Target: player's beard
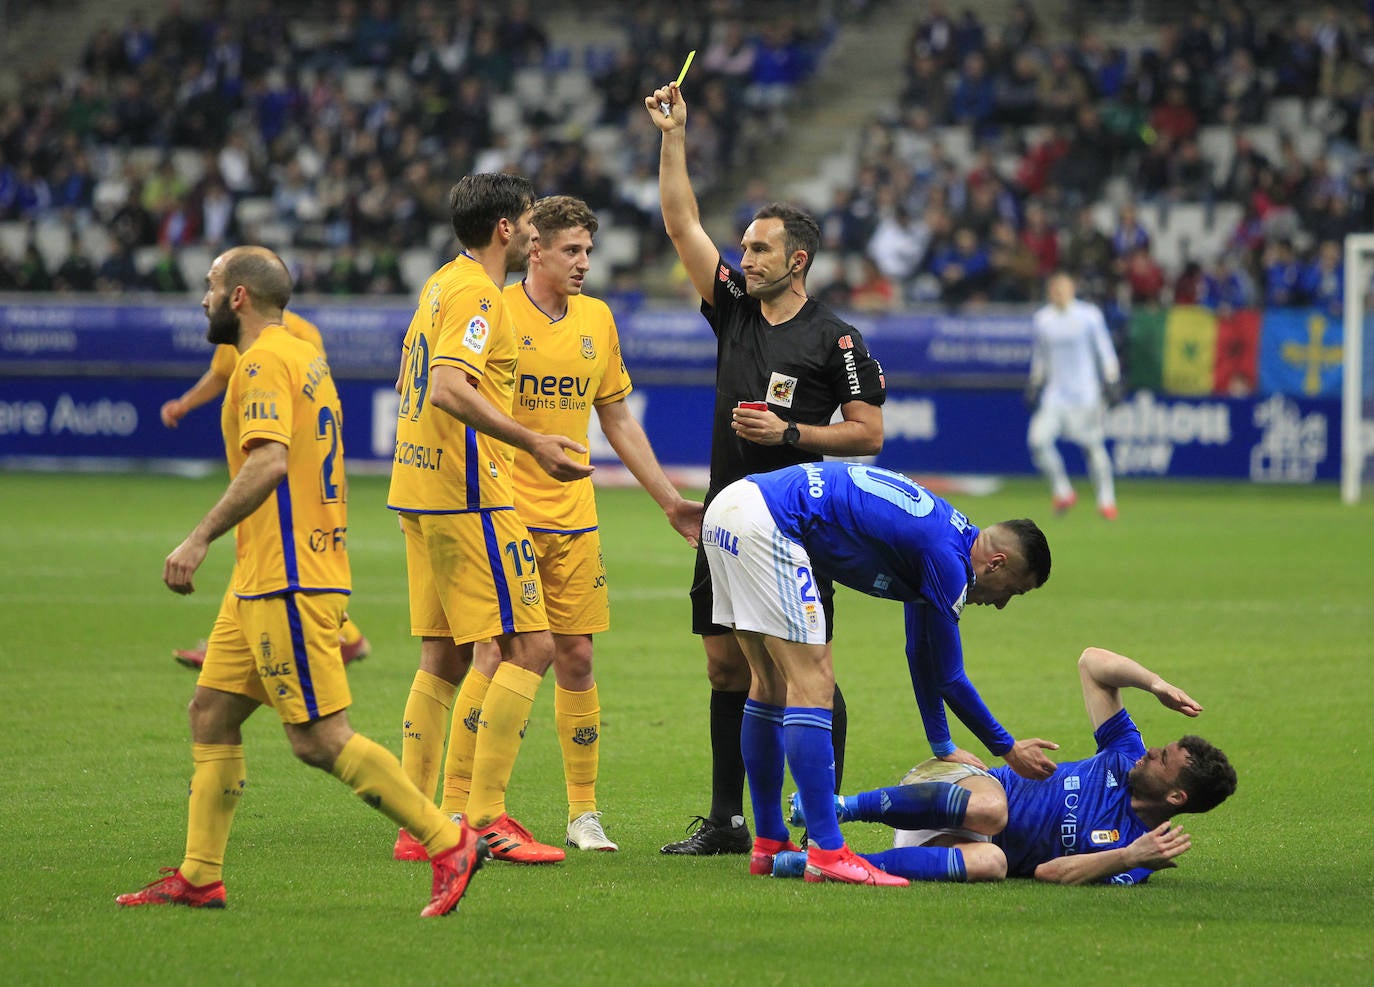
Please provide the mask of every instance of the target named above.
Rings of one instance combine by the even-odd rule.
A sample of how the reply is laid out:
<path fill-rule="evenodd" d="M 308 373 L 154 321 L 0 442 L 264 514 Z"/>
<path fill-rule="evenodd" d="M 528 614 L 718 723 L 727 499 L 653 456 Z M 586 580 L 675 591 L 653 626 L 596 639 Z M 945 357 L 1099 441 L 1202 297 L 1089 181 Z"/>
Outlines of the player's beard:
<path fill-rule="evenodd" d="M 1132 768 L 1128 774 L 1128 784 L 1133 797 L 1151 801 L 1160 799 L 1169 792 L 1170 786 L 1148 773 L 1143 763 Z"/>
<path fill-rule="evenodd" d="M 522 273 L 528 270 L 531 247 L 531 239 L 527 231 L 523 236 L 518 235 L 508 243 L 506 262 L 507 274 Z"/>
<path fill-rule="evenodd" d="M 208 323 L 206 338 L 211 344 L 237 346 L 241 333 L 241 320 L 237 313 L 226 307 L 210 309 L 207 313 Z"/>

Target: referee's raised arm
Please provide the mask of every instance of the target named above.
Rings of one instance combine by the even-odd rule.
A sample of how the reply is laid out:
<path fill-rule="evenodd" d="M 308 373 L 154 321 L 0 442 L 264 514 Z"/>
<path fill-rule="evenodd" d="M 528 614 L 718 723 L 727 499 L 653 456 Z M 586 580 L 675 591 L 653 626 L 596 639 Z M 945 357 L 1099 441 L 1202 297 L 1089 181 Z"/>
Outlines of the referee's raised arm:
<path fill-rule="evenodd" d="M 698 294 L 708 303 L 714 298 L 714 280 L 720 252 L 701 224 L 698 204 L 687 171 L 685 145 L 686 105 L 678 86 L 672 82 L 645 98 L 645 106 L 650 118 L 662 133 L 659 182 L 661 208 L 666 231 Z M 669 108 L 666 115 L 661 107 L 665 105 Z"/>

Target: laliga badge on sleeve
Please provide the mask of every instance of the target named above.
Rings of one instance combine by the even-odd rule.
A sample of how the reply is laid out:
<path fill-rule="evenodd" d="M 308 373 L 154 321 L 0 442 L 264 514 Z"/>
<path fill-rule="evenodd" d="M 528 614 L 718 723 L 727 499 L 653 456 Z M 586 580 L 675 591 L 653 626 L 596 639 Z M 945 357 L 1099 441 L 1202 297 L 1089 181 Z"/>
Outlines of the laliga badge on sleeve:
<path fill-rule="evenodd" d="M 465 347 L 479 354 L 483 352 L 490 333 L 490 323 L 483 316 L 477 315 L 471 318 L 464 332 L 462 342 Z"/>

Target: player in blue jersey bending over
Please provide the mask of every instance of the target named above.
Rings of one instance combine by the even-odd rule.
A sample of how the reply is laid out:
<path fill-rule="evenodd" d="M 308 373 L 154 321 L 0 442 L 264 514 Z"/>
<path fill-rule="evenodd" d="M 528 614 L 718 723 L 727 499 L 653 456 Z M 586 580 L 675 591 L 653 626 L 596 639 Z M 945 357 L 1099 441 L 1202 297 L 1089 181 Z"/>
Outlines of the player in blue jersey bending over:
<path fill-rule="evenodd" d="M 1195 718 L 1203 708 L 1185 692 L 1129 658 L 1100 648 L 1087 648 L 1077 661 L 1086 705 L 1099 751 L 1087 760 L 1062 763 L 1048 782 L 1027 782 L 1002 767 L 986 773 L 970 766 L 930 760 L 911 770 L 900 785 L 836 799 L 839 819 L 882 822 L 897 829 L 894 849 L 863 856 L 884 871 L 914 880 L 985 881 L 1020 875 L 1058 884 L 1139 884 L 1155 870 L 1176 866 L 1176 858 L 1191 848 L 1189 833 L 1170 821 L 1176 814 L 1208 812 L 1236 791 L 1236 774 L 1223 752 L 1198 736 L 1188 735 L 1162 748 L 1147 748 L 1121 700 L 1120 689 L 1133 687 L 1151 693 L 1166 707 Z M 807 864 L 801 853 L 779 853 L 775 860 L 774 876 L 801 876 Z M 804 823 L 794 797 L 793 823 Z"/>
<path fill-rule="evenodd" d="M 906 884 L 851 853 L 841 838 L 832 797 L 834 777 L 830 723 L 834 673 L 826 641 L 825 617 L 815 585 L 821 576 L 877 597 L 906 602 L 907 659 L 927 735 L 937 758 L 983 767 L 978 758 L 952 744 L 943 708 L 948 704 L 975 735 L 1016 772 L 1030 779 L 1048 778 L 1056 766 L 1041 750 L 1058 746 L 1039 737 L 1017 741 L 992 716 L 964 672 L 958 621 L 966 602 L 1004 608 L 1011 598 L 1041 586 L 1050 574 L 1050 552 L 1042 531 L 1029 520 L 1008 521 L 979 530 L 951 505 L 900 474 L 859 464 L 829 462 L 803 464 L 748 477 L 725 488 L 707 509 L 702 533 L 713 585 L 715 623 L 732 627 L 753 673 L 741 744 L 757 826 L 750 873 L 768 875 L 776 853 L 793 849 L 780 805 L 785 754 L 809 822 L 807 880 L 875 884 Z"/>

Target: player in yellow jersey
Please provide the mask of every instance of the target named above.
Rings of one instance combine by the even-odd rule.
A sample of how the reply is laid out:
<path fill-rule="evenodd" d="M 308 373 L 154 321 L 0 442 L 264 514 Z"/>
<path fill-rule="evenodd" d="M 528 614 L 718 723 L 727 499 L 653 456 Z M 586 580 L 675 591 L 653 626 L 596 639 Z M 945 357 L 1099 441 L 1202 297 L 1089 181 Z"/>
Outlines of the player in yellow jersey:
<path fill-rule="evenodd" d="M 534 193 L 528 180 L 507 174 L 477 174 L 464 177 L 450 192 L 451 223 L 464 250 L 426 280 L 404 342 L 397 388 L 401 397 L 388 506 L 399 512 L 406 542 L 412 635 L 422 638 L 421 660 L 404 713 L 403 758 L 408 775 L 422 791 L 434 793 L 440 769 L 432 738 L 441 747 L 458 683 L 471 666 L 473 642 L 494 637 L 500 650 L 476 733 L 466 818 L 486 840 L 495 858 L 530 863 L 563 860 L 564 850 L 539 843 L 506 811 L 505 792 L 540 681 L 555 656 L 531 537 L 516 512 L 512 473 L 515 449 L 523 450 L 556 481 L 570 481 L 591 476 L 584 446 L 563 436 L 539 433 L 511 418 L 517 345 L 501 295 L 505 276 L 526 266 L 533 232 L 528 219 Z M 404 831 L 398 839 L 398 850 L 415 835 Z"/>
<path fill-rule="evenodd" d="M 291 277 L 279 257 L 263 247 L 235 247 L 214 260 L 203 300 L 211 343 L 234 345 L 240 355 L 228 384 L 221 420 L 231 481 L 220 499 L 164 563 L 164 583 L 175 592 L 188 595 L 211 542 L 232 529 L 236 531 L 235 582 L 216 619 L 190 710 L 194 770 L 190 787 L 186 852 L 181 865 L 142 889 L 116 898 L 124 906 L 172 904 L 224 908 L 223 860 L 233 816 L 246 784 L 241 724 L 263 703 L 276 709 L 295 756 L 345 782 L 367 803 L 416 834 L 430 852 L 434 875 L 431 898 L 421 915 L 443 915 L 455 909 L 486 849 L 471 828 L 449 820 L 411 783 L 392 754 L 350 728 L 346 711 L 351 699 L 336 636 L 351 582 L 347 550 L 346 488 L 338 395 L 324 354 L 285 331 L 282 311 L 291 294 Z"/>
<path fill-rule="evenodd" d="M 643 430 L 625 403 L 633 387 L 622 358 L 614 317 L 605 302 L 582 294 L 599 222 L 584 201 L 570 196 L 550 196 L 536 202 L 531 220 L 539 235 L 532 249 L 527 278 L 505 289 L 504 298 L 516 332 L 519 357 L 513 417 L 536 431 L 566 434 L 586 445 L 593 407 L 605 435 L 621 460 L 663 510 L 671 525 L 695 548 L 700 535 L 703 504 L 685 500 L 666 477 Z M 614 851 L 619 848 L 604 832 L 595 797 L 601 727 L 599 696 L 593 673 L 593 635 L 609 629 L 609 599 L 592 480 L 561 483 L 549 477 L 527 453 L 515 453 L 516 509 L 531 535 L 555 646 L 555 724 L 562 753 L 569 810 L 565 844 L 584 850 Z M 490 667 L 495 666 L 495 646 L 486 642 L 477 646 L 474 665 L 459 694 L 450 738 L 442 810 L 452 813 L 463 812 L 470 782 L 468 771 Z M 433 748 L 442 749 L 442 737 L 434 737 Z"/>
<path fill-rule="evenodd" d="M 239 355 L 233 345 L 218 345 L 214 349 L 210 366 L 194 385 L 180 396 L 164 403 L 159 411 L 164 427 L 175 428 L 187 414 L 217 398 L 225 392 Z M 341 651 L 345 664 L 366 658 L 370 652 L 370 643 L 346 613 L 340 631 Z M 284 311 L 282 323 L 289 334 L 310 344 L 323 355 L 325 350 L 320 330 L 312 323 L 294 312 Z M 203 641 L 197 648 L 173 649 L 174 660 L 190 668 L 199 669 L 204 663 L 206 647 Z"/>

